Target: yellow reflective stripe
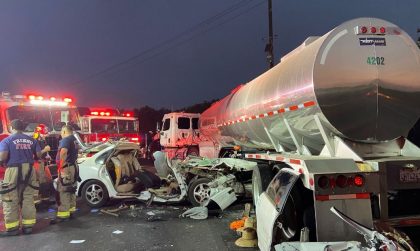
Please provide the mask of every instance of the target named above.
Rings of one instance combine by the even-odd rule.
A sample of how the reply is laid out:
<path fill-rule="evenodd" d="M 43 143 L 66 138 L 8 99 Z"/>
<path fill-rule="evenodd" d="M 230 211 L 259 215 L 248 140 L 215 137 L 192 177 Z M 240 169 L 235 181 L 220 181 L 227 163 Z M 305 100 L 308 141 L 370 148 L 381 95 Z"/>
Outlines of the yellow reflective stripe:
<path fill-rule="evenodd" d="M 63 218 L 67 218 L 70 217 L 70 211 L 58 211 L 57 213 L 57 217 Z"/>
<path fill-rule="evenodd" d="M 6 223 L 5 222 L 5 227 L 6 229 L 10 229 L 15 228 L 19 226 L 19 221 L 14 221 L 16 222 Z"/>
<path fill-rule="evenodd" d="M 72 207 L 68 210 L 71 212 L 75 212 L 76 211 L 76 207 Z"/>
<path fill-rule="evenodd" d="M 23 219 L 22 222 L 23 225 L 34 225 L 36 223 L 36 219 Z"/>

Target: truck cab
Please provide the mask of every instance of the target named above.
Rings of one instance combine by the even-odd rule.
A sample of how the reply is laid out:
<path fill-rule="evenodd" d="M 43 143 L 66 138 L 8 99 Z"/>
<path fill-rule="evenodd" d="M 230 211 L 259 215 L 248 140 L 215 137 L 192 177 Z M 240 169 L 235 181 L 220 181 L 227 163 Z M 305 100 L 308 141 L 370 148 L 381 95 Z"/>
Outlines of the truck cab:
<path fill-rule="evenodd" d="M 160 133 L 160 143 L 162 147 L 167 150 L 175 150 L 184 149 L 189 154 L 198 156 L 199 153 L 198 144 L 200 140 L 199 123 L 200 114 L 196 113 L 191 113 L 176 112 L 170 113 L 164 115 L 162 122 L 162 127 Z"/>

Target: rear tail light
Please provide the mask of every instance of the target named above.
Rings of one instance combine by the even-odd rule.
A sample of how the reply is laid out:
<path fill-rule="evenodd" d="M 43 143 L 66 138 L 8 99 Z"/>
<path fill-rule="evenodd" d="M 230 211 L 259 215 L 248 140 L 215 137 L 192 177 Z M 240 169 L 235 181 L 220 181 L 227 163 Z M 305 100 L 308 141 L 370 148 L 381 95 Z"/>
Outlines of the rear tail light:
<path fill-rule="evenodd" d="M 347 177 L 343 175 L 339 175 L 336 180 L 336 183 L 338 187 L 343 188 L 347 186 L 348 185 L 347 178 Z"/>
<path fill-rule="evenodd" d="M 326 176 L 321 176 L 318 180 L 318 186 L 323 189 L 327 188 L 329 184 L 329 178 Z"/>
<path fill-rule="evenodd" d="M 106 141 L 108 139 L 104 137 L 103 139 L 102 137 L 102 141 Z"/>
<path fill-rule="evenodd" d="M 137 137 L 133 137 L 135 138 L 131 138 L 131 141 L 139 141 L 139 138 Z"/>
<path fill-rule="evenodd" d="M 354 178 L 354 185 L 359 187 L 363 186 L 365 181 L 364 182 L 364 177 L 361 175 L 356 175 Z"/>

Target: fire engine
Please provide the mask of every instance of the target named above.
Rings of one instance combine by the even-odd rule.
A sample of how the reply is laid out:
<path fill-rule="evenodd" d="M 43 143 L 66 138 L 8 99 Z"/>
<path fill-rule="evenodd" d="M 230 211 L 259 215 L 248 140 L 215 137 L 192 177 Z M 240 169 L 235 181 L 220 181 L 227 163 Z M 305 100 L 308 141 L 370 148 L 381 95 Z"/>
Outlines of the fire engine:
<path fill-rule="evenodd" d="M 140 143 L 139 124 L 137 118 L 135 118 L 133 112 L 125 112 L 121 113 L 112 109 L 89 109 L 88 114 L 81 115 L 80 120 L 81 129 L 80 131 L 82 140 L 86 143 L 93 143 L 102 142 L 110 140 L 125 139 L 131 142 Z"/>
<path fill-rule="evenodd" d="M 78 130 L 79 114 L 75 106 L 72 105 L 72 99 L 68 97 L 59 98 L 54 96 L 48 97 L 33 94 L 27 95 L 12 95 L 8 92 L 2 92 L 0 99 L 0 140 L 5 138 L 12 132 L 8 126 L 10 122 L 15 119 L 21 119 L 26 125 L 24 133 L 32 136 L 36 127 L 40 124 L 43 124 L 47 126 L 49 133 L 46 138 L 47 144 L 51 146 L 51 151 L 49 153 L 54 162 L 57 151 L 61 127 L 66 124 L 69 124 L 73 126 Z M 0 179 L 3 179 L 4 173 L 4 169 L 0 167 Z"/>

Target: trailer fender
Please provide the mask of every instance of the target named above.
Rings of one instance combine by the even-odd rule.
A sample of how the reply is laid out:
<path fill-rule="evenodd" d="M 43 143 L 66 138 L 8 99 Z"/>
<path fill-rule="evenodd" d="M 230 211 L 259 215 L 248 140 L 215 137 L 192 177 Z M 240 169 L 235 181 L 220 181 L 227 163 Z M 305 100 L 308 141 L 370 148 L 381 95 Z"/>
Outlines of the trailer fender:
<path fill-rule="evenodd" d="M 256 206 L 257 223 L 258 245 L 261 250 L 271 250 L 274 232 L 273 230 L 277 219 L 282 213 L 290 193 L 300 176 L 300 174 L 293 169 L 285 168 L 279 171 L 272 180 L 265 191 L 261 195 Z"/>

